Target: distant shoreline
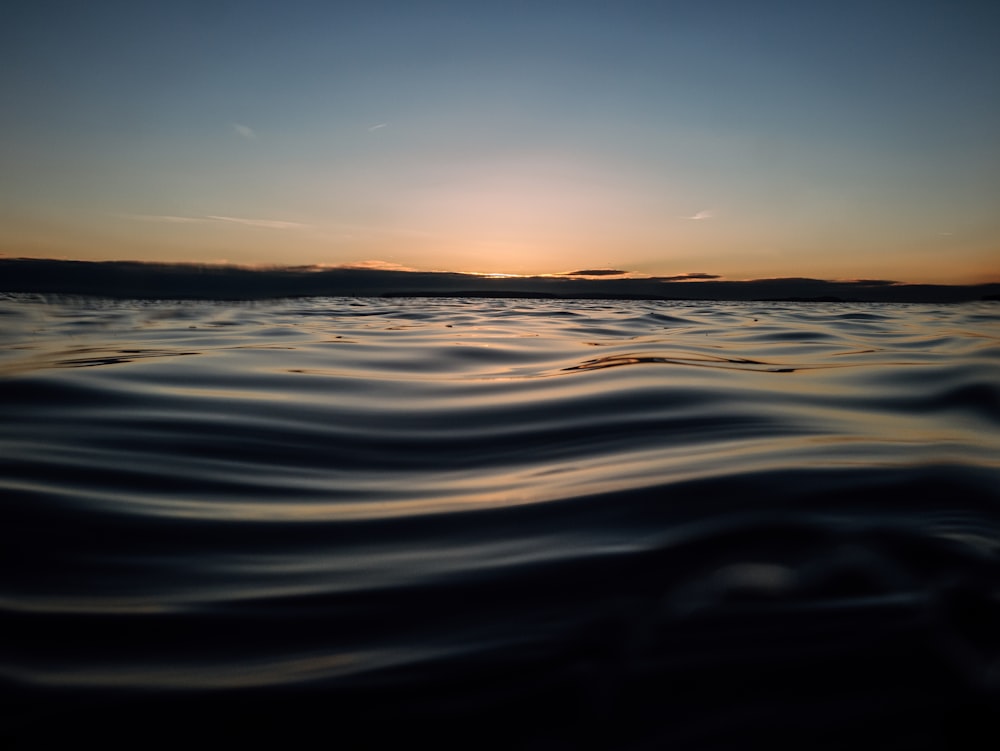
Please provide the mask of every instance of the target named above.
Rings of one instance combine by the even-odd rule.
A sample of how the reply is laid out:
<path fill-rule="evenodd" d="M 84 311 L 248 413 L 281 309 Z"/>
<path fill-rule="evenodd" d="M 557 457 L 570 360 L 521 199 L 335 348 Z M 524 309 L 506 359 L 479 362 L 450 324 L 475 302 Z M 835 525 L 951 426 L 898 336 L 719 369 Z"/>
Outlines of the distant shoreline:
<path fill-rule="evenodd" d="M 695 281 L 664 278 L 520 277 L 483 277 L 460 273 L 395 271 L 353 268 L 286 268 L 252 269 L 234 266 L 146 263 L 122 261 L 106 262 L 0 258 L 0 292 L 102 297 L 122 299 L 193 300 L 255 300 L 323 296 L 400 298 L 407 297 L 454 297 L 569 300 L 592 299 L 676 301 L 709 301 L 958 303 L 987 300 L 1000 301 L 1000 284 L 964 285 L 906 284 L 883 280 L 833 281 L 803 278 L 787 278 L 734 281 L 713 280 Z"/>

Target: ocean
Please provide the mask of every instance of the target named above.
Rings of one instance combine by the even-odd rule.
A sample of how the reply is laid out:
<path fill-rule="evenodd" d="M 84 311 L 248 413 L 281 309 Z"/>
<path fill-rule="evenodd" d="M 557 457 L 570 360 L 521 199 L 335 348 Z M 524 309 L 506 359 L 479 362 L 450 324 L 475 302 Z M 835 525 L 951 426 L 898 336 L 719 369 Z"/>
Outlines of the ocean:
<path fill-rule="evenodd" d="M 116 300 L 7 294 L 0 304 L 0 741 L 28 749 L 92 737 L 107 745 L 210 741 L 249 746 L 380 748 L 422 742 L 468 748 L 913 748 L 970 747 L 995 726 L 1000 696 L 1000 305 L 376 298 L 311 298 L 248 302 Z"/>

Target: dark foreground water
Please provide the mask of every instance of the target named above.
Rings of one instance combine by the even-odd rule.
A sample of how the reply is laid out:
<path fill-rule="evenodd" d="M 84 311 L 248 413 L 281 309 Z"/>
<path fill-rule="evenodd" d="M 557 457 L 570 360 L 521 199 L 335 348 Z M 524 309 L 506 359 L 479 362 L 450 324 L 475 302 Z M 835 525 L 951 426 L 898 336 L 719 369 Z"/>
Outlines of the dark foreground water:
<path fill-rule="evenodd" d="M 143 747 L 151 740 L 344 749 L 418 743 L 519 748 L 954 747 L 996 741 L 1000 673 L 1000 304 L 899 305 L 315 299 L 245 304 L 49 300 L 0 297 L 0 740 L 28 747 L 88 738 Z"/>

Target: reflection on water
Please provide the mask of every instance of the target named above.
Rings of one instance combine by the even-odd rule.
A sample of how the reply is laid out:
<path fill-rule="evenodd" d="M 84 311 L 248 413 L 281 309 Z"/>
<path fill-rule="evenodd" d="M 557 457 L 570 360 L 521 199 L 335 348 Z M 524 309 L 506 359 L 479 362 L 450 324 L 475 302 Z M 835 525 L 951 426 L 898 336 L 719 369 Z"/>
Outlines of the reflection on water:
<path fill-rule="evenodd" d="M 962 306 L 486 300 L 316 299 L 246 304 L 0 298 L 0 485 L 3 495 L 0 677 L 10 699 L 0 718 L 16 739 L 88 723 L 111 708 L 147 722 L 195 717 L 250 742 L 313 727 L 320 715 L 353 730 L 365 727 L 374 746 L 408 732 L 466 720 L 502 726 L 483 743 L 611 747 L 727 747 L 751 737 L 792 744 L 837 727 L 829 743 L 856 742 L 858 729 L 903 748 L 958 737 L 995 705 L 999 657 L 1000 307 L 989 303 Z M 917 733 L 913 714 L 941 720 Z"/>

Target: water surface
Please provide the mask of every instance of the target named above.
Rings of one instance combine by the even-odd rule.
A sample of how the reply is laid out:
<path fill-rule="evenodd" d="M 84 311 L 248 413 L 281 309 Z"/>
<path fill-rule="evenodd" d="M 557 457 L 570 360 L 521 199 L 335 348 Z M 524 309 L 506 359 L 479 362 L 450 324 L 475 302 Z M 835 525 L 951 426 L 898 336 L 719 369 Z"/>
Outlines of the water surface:
<path fill-rule="evenodd" d="M 795 743 L 823 731 L 833 747 L 863 731 L 891 746 L 959 738 L 996 704 L 1000 614 L 1000 305 L 930 305 L 315 298 L 261 303 L 159 302 L 0 297 L 0 548 L 2 556 L 0 676 L 11 698 L 2 722 L 19 741 L 78 727 L 106 730 L 109 713 L 156 723 L 196 715 L 247 740 L 281 737 L 328 720 L 378 746 L 408 732 L 441 734 L 466 720 L 495 728 L 477 740 L 551 747 L 725 747 L 752 736 Z"/>

